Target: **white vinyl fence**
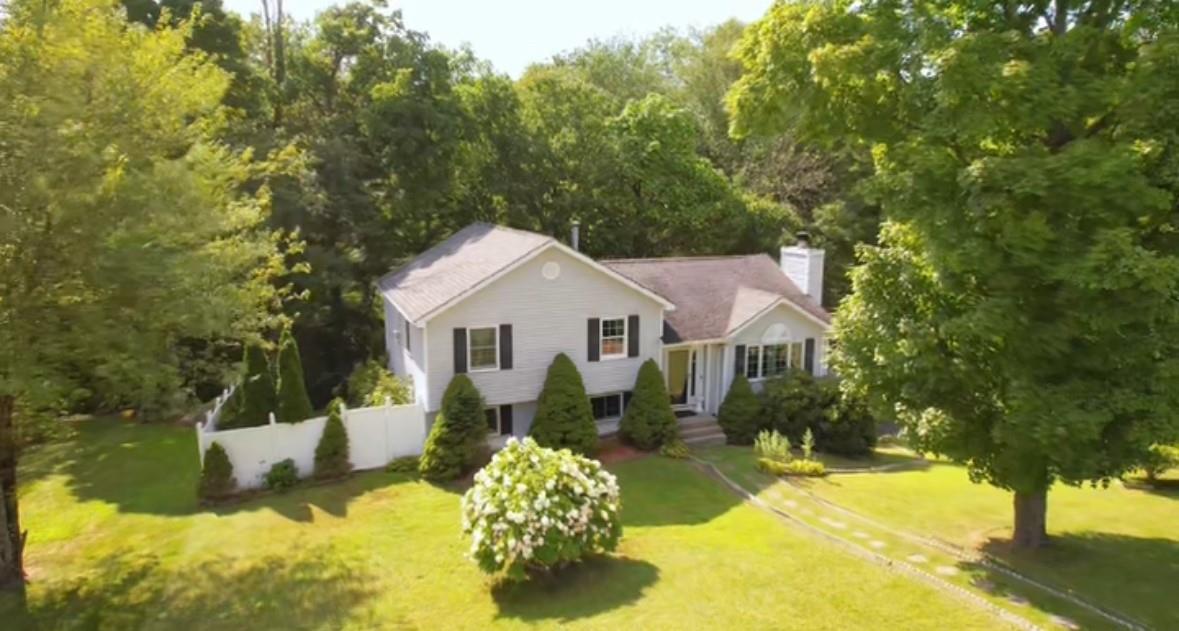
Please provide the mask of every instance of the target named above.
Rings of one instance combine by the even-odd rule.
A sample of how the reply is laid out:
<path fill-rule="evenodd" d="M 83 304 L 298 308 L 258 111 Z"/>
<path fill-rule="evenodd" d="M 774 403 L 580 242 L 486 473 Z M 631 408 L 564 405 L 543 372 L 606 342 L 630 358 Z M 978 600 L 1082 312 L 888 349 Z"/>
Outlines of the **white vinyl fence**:
<path fill-rule="evenodd" d="M 226 450 L 239 488 L 253 488 L 262 487 L 264 477 L 273 464 L 288 458 L 293 459 L 301 477 L 310 476 L 313 470 L 315 450 L 323 431 L 327 417 L 314 417 L 298 423 L 276 423 L 272 413 L 268 425 L 217 431 L 216 427 L 222 407 L 232 392 L 226 391 L 203 422 L 196 425 L 198 444 L 202 466 L 205 452 L 214 441 Z M 383 467 L 397 457 L 421 454 L 427 433 L 424 409 L 418 404 L 404 405 L 390 405 L 343 410 L 342 419 L 349 438 L 350 461 L 355 469 L 363 470 Z"/>

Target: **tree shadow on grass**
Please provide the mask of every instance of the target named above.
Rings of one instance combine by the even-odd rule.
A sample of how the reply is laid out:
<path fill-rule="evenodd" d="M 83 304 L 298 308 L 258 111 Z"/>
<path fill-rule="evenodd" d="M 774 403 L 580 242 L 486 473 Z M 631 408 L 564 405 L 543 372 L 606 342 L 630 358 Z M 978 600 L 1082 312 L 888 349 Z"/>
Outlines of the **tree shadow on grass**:
<path fill-rule="evenodd" d="M 413 481 L 416 476 L 375 471 L 357 472 L 344 479 L 321 482 L 306 481 L 284 493 L 258 492 L 210 507 L 200 505 L 196 493 L 200 472 L 195 433 L 192 428 L 174 426 L 130 423 L 112 419 L 78 422 L 73 435 L 59 443 L 45 446 L 27 455 L 21 467 L 21 483 L 26 485 L 50 475 L 65 475 L 69 488 L 80 501 L 101 501 L 116 505 L 121 512 L 176 516 L 208 512 L 224 515 L 268 508 L 294 521 L 312 521 L 312 505 L 335 516 L 346 517 L 348 504 L 359 496 L 386 486 Z"/>
<path fill-rule="evenodd" d="M 5 629 L 148 629 L 217 628 L 236 629 L 259 628 L 339 628 L 376 593 L 371 576 L 332 559 L 331 550 L 301 550 L 296 558 L 275 555 L 251 559 L 220 558 L 180 568 L 165 567 L 155 555 L 129 551 L 109 557 L 85 575 L 58 582 L 32 583 L 27 604 L 22 606 L 14 599 L 0 601 L 0 619 L 6 620 Z"/>
<path fill-rule="evenodd" d="M 1040 550 L 1026 551 L 1012 549 L 1010 539 L 991 538 L 982 546 L 982 550 L 1023 575 L 1071 593 L 1102 608 L 1117 612 L 1149 628 L 1179 628 L 1179 611 L 1174 606 L 1174 592 L 1165 586 L 1179 585 L 1179 539 L 1140 537 L 1094 532 L 1080 532 L 1052 536 L 1049 545 Z M 984 575 L 986 581 L 1003 586 L 1009 586 L 1032 606 L 1049 611 L 1060 602 L 1042 590 L 1016 583 L 1002 573 L 985 567 L 964 563 L 965 568 Z"/>
<path fill-rule="evenodd" d="M 598 556 L 548 576 L 540 575 L 518 584 L 500 584 L 491 590 L 499 609 L 497 617 L 516 619 L 527 622 L 553 621 L 565 623 L 596 615 L 637 602 L 646 590 L 659 579 L 658 567 L 645 561 L 621 557 Z"/>
<path fill-rule="evenodd" d="M 622 509 L 621 514 L 624 526 L 667 526 L 701 524 L 720 516 L 743 502 L 742 497 L 726 487 L 723 482 L 696 463 L 656 456 L 614 463 L 610 469 L 618 478 L 621 491 Z"/>

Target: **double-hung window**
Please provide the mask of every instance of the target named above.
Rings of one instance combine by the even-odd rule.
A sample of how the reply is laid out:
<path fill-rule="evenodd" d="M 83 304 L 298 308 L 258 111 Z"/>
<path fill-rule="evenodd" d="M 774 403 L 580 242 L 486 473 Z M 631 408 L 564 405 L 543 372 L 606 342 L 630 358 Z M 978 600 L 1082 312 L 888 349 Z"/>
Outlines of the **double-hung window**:
<path fill-rule="evenodd" d="M 497 370 L 499 366 L 498 338 L 499 334 L 498 327 L 471 328 L 468 332 L 468 363 L 470 371 L 478 371 Z"/>
<path fill-rule="evenodd" d="M 610 359 L 627 357 L 627 320 L 624 316 L 619 318 L 604 318 L 600 320 L 600 359 Z"/>

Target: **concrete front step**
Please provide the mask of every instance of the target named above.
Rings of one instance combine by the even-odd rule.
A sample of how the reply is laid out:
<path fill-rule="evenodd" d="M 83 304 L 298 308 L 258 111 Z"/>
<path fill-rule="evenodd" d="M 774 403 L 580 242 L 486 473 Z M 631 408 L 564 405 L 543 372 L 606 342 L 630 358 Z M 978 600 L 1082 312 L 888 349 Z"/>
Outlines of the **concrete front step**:
<path fill-rule="evenodd" d="M 680 427 L 680 433 L 681 437 L 685 438 L 722 432 L 721 428 L 714 422 L 712 423 Z"/>

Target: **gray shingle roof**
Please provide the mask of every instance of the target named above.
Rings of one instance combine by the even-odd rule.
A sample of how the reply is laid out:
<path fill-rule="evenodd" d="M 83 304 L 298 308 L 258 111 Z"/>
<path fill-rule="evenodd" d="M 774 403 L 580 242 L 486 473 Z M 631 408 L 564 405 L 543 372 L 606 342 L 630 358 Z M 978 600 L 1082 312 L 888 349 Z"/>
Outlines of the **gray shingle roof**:
<path fill-rule="evenodd" d="M 430 248 L 404 266 L 382 277 L 378 283 L 379 290 L 397 305 L 411 321 L 416 321 L 473 289 L 482 282 L 554 241 L 552 237 L 485 223 L 474 223 L 457 232 L 449 238 Z"/>
<path fill-rule="evenodd" d="M 739 256 L 605 260 L 602 264 L 665 297 L 676 305 L 676 310 L 665 314 L 664 342 L 671 343 L 686 341 L 723 338 L 783 297 L 820 321 L 830 322 L 829 314 L 785 276 L 775 261 L 765 254 Z"/>

